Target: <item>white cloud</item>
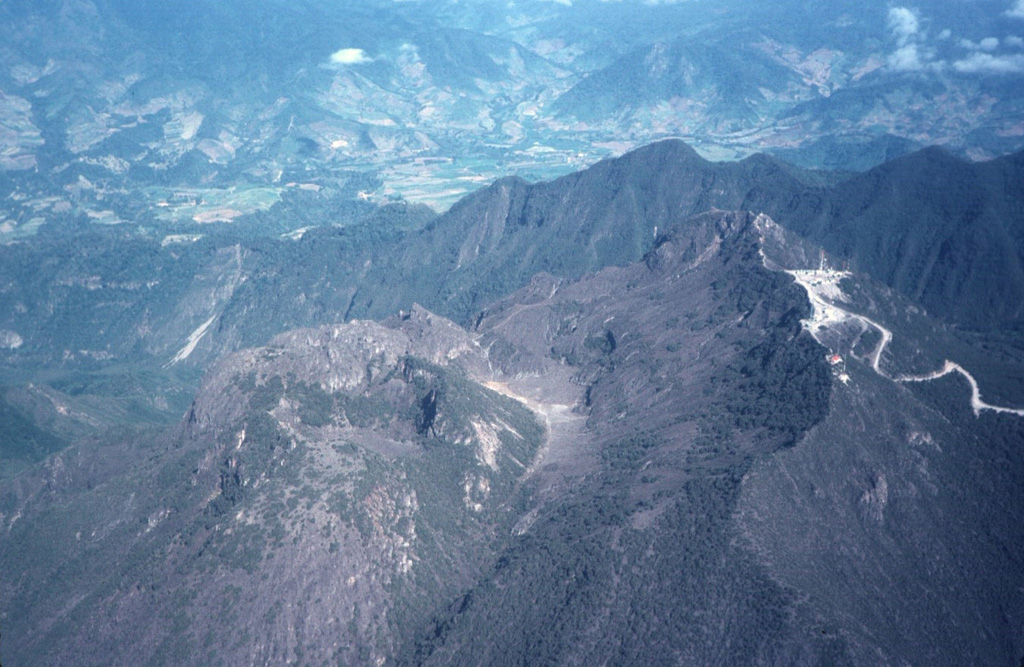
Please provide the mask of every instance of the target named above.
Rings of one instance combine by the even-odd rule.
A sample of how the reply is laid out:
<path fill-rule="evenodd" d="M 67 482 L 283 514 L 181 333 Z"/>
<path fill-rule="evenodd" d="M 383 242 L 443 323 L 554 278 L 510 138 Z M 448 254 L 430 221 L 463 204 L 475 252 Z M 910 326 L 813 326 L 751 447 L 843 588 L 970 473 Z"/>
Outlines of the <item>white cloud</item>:
<path fill-rule="evenodd" d="M 922 61 L 916 44 L 907 44 L 899 48 L 888 57 L 888 63 L 891 68 L 898 71 L 917 71 L 923 69 L 924 65 Z"/>
<path fill-rule="evenodd" d="M 918 35 L 920 28 L 919 21 L 916 14 L 911 9 L 904 7 L 894 7 L 889 9 L 888 20 L 888 25 L 898 43 L 901 47 L 906 45 Z"/>
<path fill-rule="evenodd" d="M 964 48 L 977 51 L 977 50 L 990 52 L 994 51 L 999 47 L 1000 41 L 998 38 L 992 37 L 988 37 L 983 39 L 976 43 L 968 39 L 962 39 L 959 41 L 959 45 Z"/>
<path fill-rule="evenodd" d="M 1024 55 L 1019 54 L 1000 56 L 995 56 L 988 53 L 976 52 L 966 58 L 953 63 L 953 68 L 960 72 L 967 73 L 1001 74 L 1024 73 Z"/>
<path fill-rule="evenodd" d="M 330 62 L 335 65 L 351 65 L 372 62 L 372 60 L 362 49 L 356 48 L 343 48 L 333 53 L 330 57 Z"/>
<path fill-rule="evenodd" d="M 944 29 L 931 39 L 919 13 L 910 7 L 896 6 L 888 10 L 887 26 L 895 43 L 895 50 L 888 55 L 887 63 L 890 70 L 903 72 L 926 71 L 948 71 L 949 67 L 958 72 L 968 74 L 1024 74 L 1024 54 L 1018 53 L 1005 54 L 1006 49 L 1024 49 L 1024 37 L 1008 36 L 1001 39 L 995 36 L 985 37 L 976 42 L 969 39 L 960 39 L 955 42 L 958 46 L 971 52 L 964 57 L 951 62 L 937 58 L 935 49 L 937 40 L 951 40 L 954 36 L 952 30 Z M 1009 16 L 1024 19 L 1024 0 L 1013 0 L 1013 7 L 1004 13 Z"/>
<path fill-rule="evenodd" d="M 888 27 L 898 47 L 886 58 L 890 69 L 904 72 L 926 70 L 942 70 L 945 66 L 945 61 L 935 60 L 934 50 L 925 44 L 925 32 L 921 25 L 921 20 L 915 11 L 906 7 L 891 7 L 888 14 Z M 951 35 L 951 31 L 943 31 L 939 38 L 947 37 Z"/>

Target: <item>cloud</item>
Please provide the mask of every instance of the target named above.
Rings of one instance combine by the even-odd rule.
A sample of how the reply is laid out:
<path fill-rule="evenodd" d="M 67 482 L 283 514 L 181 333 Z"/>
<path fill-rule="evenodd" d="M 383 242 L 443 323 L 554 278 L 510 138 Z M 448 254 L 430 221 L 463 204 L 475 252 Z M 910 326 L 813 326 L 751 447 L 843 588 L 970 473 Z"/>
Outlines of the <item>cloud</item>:
<path fill-rule="evenodd" d="M 888 27 L 896 43 L 897 49 L 888 56 L 887 61 L 890 69 L 904 72 L 928 69 L 942 69 L 945 64 L 941 61 L 934 61 L 934 55 L 933 50 L 926 47 L 924 43 L 924 34 L 918 14 L 912 9 L 905 7 L 891 7 L 888 14 Z"/>
<path fill-rule="evenodd" d="M 981 52 L 975 52 L 966 58 L 953 63 L 953 68 L 962 73 L 999 74 L 1007 74 L 1024 73 L 1024 55 L 1018 54 L 998 56 Z"/>
<path fill-rule="evenodd" d="M 994 37 L 989 37 L 983 39 L 976 43 L 968 39 L 961 39 L 958 44 L 962 47 L 970 50 L 991 52 L 996 50 L 999 46 L 1000 40 Z"/>
<path fill-rule="evenodd" d="M 891 68 L 898 71 L 917 71 L 924 68 L 924 64 L 922 61 L 916 44 L 908 44 L 899 48 L 888 57 L 888 63 Z"/>
<path fill-rule="evenodd" d="M 916 38 L 920 29 L 919 21 L 916 14 L 910 9 L 905 7 L 894 7 L 889 9 L 888 20 L 889 27 L 897 41 L 898 45 L 902 47 L 906 45 Z"/>
<path fill-rule="evenodd" d="M 372 60 L 362 49 L 356 48 L 343 48 L 333 53 L 330 57 L 330 62 L 335 65 L 352 65 L 372 62 Z"/>
<path fill-rule="evenodd" d="M 1024 39 L 1016 36 L 1008 36 L 1001 39 L 994 36 L 985 37 L 976 42 L 969 39 L 958 39 L 956 45 L 971 52 L 964 57 L 951 62 L 936 58 L 936 42 L 953 39 L 953 32 L 948 29 L 943 30 L 935 37 L 930 39 L 924 21 L 918 12 L 908 7 L 896 6 L 888 9 L 887 26 L 896 47 L 886 58 L 889 69 L 900 72 L 931 71 L 937 72 L 952 69 L 963 74 L 1024 74 L 1024 53 L 1004 53 L 1007 48 L 1024 49 Z M 1024 19 L 1024 0 L 1013 0 L 1015 5 L 1004 14 Z"/>
<path fill-rule="evenodd" d="M 887 26 L 896 44 L 896 49 L 887 56 L 887 64 L 891 70 L 905 72 L 928 70 L 933 71 L 943 71 L 947 65 L 946 61 L 937 59 L 935 49 L 927 44 L 927 32 L 922 25 L 922 20 L 916 11 L 906 7 L 890 7 L 888 14 Z M 944 30 L 937 37 L 941 40 L 952 37 L 952 31 Z"/>

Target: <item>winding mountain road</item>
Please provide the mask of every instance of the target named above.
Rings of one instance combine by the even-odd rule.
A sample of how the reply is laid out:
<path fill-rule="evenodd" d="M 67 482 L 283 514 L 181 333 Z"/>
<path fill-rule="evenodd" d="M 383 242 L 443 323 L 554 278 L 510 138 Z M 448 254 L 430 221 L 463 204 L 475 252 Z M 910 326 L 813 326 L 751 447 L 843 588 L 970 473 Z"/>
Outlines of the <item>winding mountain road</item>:
<path fill-rule="evenodd" d="M 900 382 L 919 382 L 928 381 L 940 378 L 950 373 L 957 372 L 964 376 L 968 381 L 972 389 L 971 406 L 976 416 L 980 415 L 982 410 L 988 410 L 1000 413 L 1009 413 L 1024 417 L 1024 410 L 998 406 L 984 402 L 981 398 L 979 385 L 975 379 L 968 371 L 958 364 L 947 359 L 942 369 L 923 376 L 905 376 L 893 379 Z"/>
<path fill-rule="evenodd" d="M 871 368 L 880 375 L 896 382 L 921 382 L 935 380 L 954 372 L 960 373 L 968 380 L 972 391 L 970 403 L 975 416 L 979 416 L 983 410 L 1012 414 L 1024 417 L 1024 410 L 994 405 L 982 400 L 979 386 L 976 380 L 965 368 L 947 359 L 941 369 L 925 375 L 913 376 L 891 376 L 880 368 L 882 354 L 893 339 L 893 333 L 885 327 L 871 319 L 838 306 L 835 302 L 844 300 L 838 281 L 851 274 L 839 271 L 786 270 L 806 292 L 813 308 L 811 319 L 803 321 L 810 334 L 821 343 L 816 333 L 820 327 L 848 320 L 857 320 L 867 327 L 872 327 L 880 333 L 881 339 L 868 358 Z"/>

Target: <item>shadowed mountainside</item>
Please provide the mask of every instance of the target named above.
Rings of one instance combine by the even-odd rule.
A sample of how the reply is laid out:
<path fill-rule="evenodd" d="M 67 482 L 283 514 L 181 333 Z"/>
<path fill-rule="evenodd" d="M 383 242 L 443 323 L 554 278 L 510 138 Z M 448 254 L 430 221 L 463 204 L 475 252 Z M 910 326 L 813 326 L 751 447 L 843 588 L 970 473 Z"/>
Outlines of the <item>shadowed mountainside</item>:
<path fill-rule="evenodd" d="M 642 261 L 569 279 L 539 273 L 528 286 L 486 307 L 470 332 L 419 307 L 380 323 L 364 321 L 286 332 L 264 346 L 228 355 L 211 371 L 181 425 L 152 438 L 81 442 L 5 486 L 0 561 L 5 570 L 31 564 L 24 578 L 4 582 L 6 653 L 43 663 L 144 662 L 393 662 L 399 664 L 657 662 L 789 665 L 902 663 L 1009 663 L 1021 650 L 1020 549 L 1020 419 L 1011 415 L 970 416 L 967 385 L 953 377 L 909 387 L 878 374 L 864 352 L 849 355 L 844 381 L 826 364 L 826 350 L 807 334 L 808 296 L 787 274 L 764 266 L 813 264 L 817 251 L 762 216 L 716 212 L 692 218 L 658 239 Z M 858 308 L 860 282 L 906 350 L 935 344 L 922 320 L 907 329 L 898 313 L 924 317 L 910 304 L 893 301 L 867 277 L 849 276 L 843 287 Z"/>
<path fill-rule="evenodd" d="M 937 315 L 972 330 L 1016 326 L 1024 315 L 1020 308 L 1024 291 L 1024 216 L 1020 154 L 984 163 L 969 164 L 938 149 L 927 149 L 834 184 L 835 175 L 800 170 L 763 155 L 732 163 L 710 163 L 680 142 L 666 140 L 555 181 L 533 185 L 507 178 L 469 197 L 404 244 L 398 260 L 369 273 L 361 294 L 354 299 L 352 313 L 379 316 L 417 300 L 460 321 L 467 321 L 481 305 L 525 283 L 538 270 L 572 278 L 608 265 L 621 265 L 641 258 L 653 241 L 655 229 L 668 230 L 694 214 L 715 208 L 765 211 L 780 224 L 816 242 L 860 270 L 903 293 Z"/>
<path fill-rule="evenodd" d="M 819 243 L 837 257 L 908 296 L 931 313 L 969 330 L 1013 329 L 1021 323 L 1024 294 L 1024 199 L 1021 154 L 973 165 L 931 148 L 836 183 L 837 175 L 797 169 L 764 155 L 733 163 L 710 163 L 679 141 L 665 141 L 551 182 L 533 184 L 505 178 L 465 199 L 421 230 L 379 229 L 372 221 L 352 228 L 311 230 L 297 240 L 258 240 L 215 237 L 185 246 L 162 246 L 151 240 L 122 241 L 102 234 L 37 249 L 10 246 L 0 249 L 8 288 L 0 296 L 3 330 L 19 336 L 25 344 L 2 352 L 8 365 L 50 366 L 152 356 L 157 363 L 169 362 L 197 334 L 185 363 L 195 365 L 240 347 L 262 344 L 283 330 L 360 317 L 384 318 L 417 303 L 462 323 L 469 323 L 487 303 L 525 285 L 539 271 L 566 278 L 639 260 L 653 245 L 656 230 L 667 231 L 693 215 L 710 209 L 764 211 L 785 227 Z M 38 261 L 52 251 L 71 256 L 68 262 Z M 91 327 L 67 326 L 83 316 L 96 320 Z M 117 317 L 97 317 L 117 304 Z"/>
<path fill-rule="evenodd" d="M 129 237 L 115 230 L 34 244 L 0 247 L 0 330 L 4 385 L 16 387 L 32 382 L 85 401 L 120 401 L 129 410 L 121 421 L 167 422 L 179 416 L 202 367 L 230 352 L 266 342 L 282 331 L 357 318 L 384 318 L 419 303 L 462 324 L 471 325 L 488 304 L 527 284 L 538 271 L 566 279 L 640 260 L 662 233 L 687 224 L 690 215 L 717 208 L 768 212 L 783 226 L 823 245 L 836 265 L 847 264 L 891 287 L 959 331 L 978 378 L 1008 400 L 1016 400 L 1024 297 L 1022 156 L 1018 154 L 983 163 L 966 163 L 938 149 L 928 149 L 851 177 L 798 169 L 763 155 L 732 163 L 708 163 L 682 142 L 666 140 L 555 181 L 534 184 L 507 178 L 469 197 L 422 228 L 404 226 L 422 213 L 392 206 L 349 226 L 312 229 L 297 238 L 275 239 L 215 235 L 185 244 Z M 15 407 L 9 432 L 19 444 L 10 471 L 66 444 L 66 438 L 33 424 L 29 413 Z M 127 386 L 145 387 L 148 399 L 141 402 L 124 393 Z"/>
<path fill-rule="evenodd" d="M 604 270 L 578 284 L 543 280 L 495 308 L 473 335 L 420 308 L 381 324 L 363 321 L 279 335 L 268 345 L 227 356 L 209 376 L 180 427 L 152 440 L 141 462 L 95 468 L 99 447 L 113 457 L 142 443 L 76 445 L 8 487 L 3 510 L 7 537 L 0 548 L 4 568 L 32 563 L 26 578 L 5 584 L 4 596 L 16 610 L 4 630 L 9 652 L 43 662 L 94 660 L 81 647 L 102 645 L 104 660 L 167 662 L 222 658 L 260 663 L 287 660 L 358 662 L 404 654 L 447 605 L 488 577 L 501 553 L 517 553 L 536 536 L 530 524 L 579 504 L 618 531 L 663 533 L 662 513 L 675 516 L 679 494 L 694 493 L 724 512 L 742 470 L 754 459 L 794 440 L 824 414 L 829 380 L 819 349 L 799 328 L 807 301 L 786 276 L 762 268 L 756 235 L 746 213 L 696 221 L 690 235 L 661 242 L 645 263 Z M 725 574 L 727 584 L 764 590 L 782 610 L 789 603 L 773 584 L 742 567 Z M 806 394 L 817 410 L 781 410 L 780 395 Z M 222 636 L 264 638 L 258 642 L 220 642 Z M 594 546 L 610 555 L 603 530 Z"/>

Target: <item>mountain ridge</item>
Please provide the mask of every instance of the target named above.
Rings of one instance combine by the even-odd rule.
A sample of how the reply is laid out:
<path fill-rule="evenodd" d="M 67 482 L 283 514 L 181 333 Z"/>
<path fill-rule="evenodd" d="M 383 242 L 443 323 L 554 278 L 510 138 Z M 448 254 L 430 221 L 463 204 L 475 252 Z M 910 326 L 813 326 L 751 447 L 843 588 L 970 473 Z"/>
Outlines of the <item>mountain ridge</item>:
<path fill-rule="evenodd" d="M 33 634 L 31 613 L 5 621 L 6 650 L 45 662 L 94 661 L 85 644 L 127 661 L 176 662 L 222 658 L 263 664 L 290 660 L 451 664 L 487 656 L 496 661 L 658 660 L 777 664 L 870 664 L 880 654 L 893 663 L 924 655 L 993 663 L 1013 655 L 1021 633 L 1003 625 L 980 637 L 962 631 L 977 614 L 992 618 L 994 598 L 1014 615 L 1024 606 L 1002 583 L 1019 580 L 1020 515 L 1012 495 L 978 492 L 981 479 L 1008 490 L 1020 482 L 1019 416 L 970 412 L 967 384 L 951 376 L 914 384 L 896 382 L 876 369 L 878 357 L 850 319 L 817 320 L 808 292 L 782 269 L 817 270 L 818 248 L 761 215 L 712 210 L 660 234 L 642 260 L 570 278 L 538 273 L 528 285 L 487 306 L 468 330 L 417 305 L 380 322 L 360 320 L 282 333 L 264 345 L 225 355 L 208 375 L 181 423 L 142 443 L 129 433 L 120 442 L 82 441 L 15 479 L 0 497 L 0 564 L 33 563 L 28 577 L 2 585 L 11 604 L 57 620 Z M 861 274 L 837 279 L 843 308 L 866 310 L 895 331 L 900 353 L 919 347 L 941 354 L 921 311 Z M 922 557 L 933 564 L 931 576 L 958 593 L 935 601 L 930 579 L 900 573 Z M 844 372 L 837 371 L 817 337 L 844 352 Z M 897 578 L 902 596 L 885 599 L 869 592 Z M 880 622 L 879 618 L 930 618 L 929 625 Z M 261 643 L 219 641 L 241 631 Z M 813 527 L 831 514 L 841 529 Z M 975 563 L 984 563 L 989 575 L 970 577 Z M 886 349 L 885 366 L 902 363 Z M 105 529 L 88 534 L 98 515 Z M 128 451 L 147 452 L 129 465 Z"/>
<path fill-rule="evenodd" d="M 792 167 L 769 156 L 753 156 L 737 163 L 710 163 L 677 139 L 658 143 L 554 181 L 532 184 L 512 176 L 476 192 L 420 229 L 382 228 L 373 216 L 352 227 L 308 230 L 292 241 L 213 237 L 181 245 L 138 239 L 83 238 L 87 251 L 62 267 L 31 259 L 45 248 L 3 247 L 9 290 L 3 294 L 3 328 L 29 343 L 0 352 L 13 366 L 63 366 L 150 356 L 155 366 L 169 363 L 213 316 L 183 364 L 194 368 L 228 351 L 265 342 L 282 330 L 351 318 L 385 318 L 416 303 L 467 325 L 487 303 L 526 285 L 537 271 L 572 278 L 608 266 L 640 261 L 660 233 L 708 209 L 761 211 L 827 249 L 836 259 L 872 275 L 958 328 L 985 336 L 1001 331 L 1013 341 L 1024 317 L 1018 296 L 1024 295 L 1024 215 L 1018 178 L 1024 153 L 972 165 L 940 152 L 928 151 L 842 179 Z M 93 303 L 95 311 L 119 301 L 133 304 L 113 321 L 100 320 L 86 330 L 62 326 L 85 303 Z M 121 257 L 134 247 L 148 253 L 159 275 L 150 277 L 136 259 Z M 56 283 L 44 296 L 24 294 L 27 285 Z M 55 246 L 60 253 L 72 253 L 77 241 Z M 171 312 L 191 313 L 186 320 L 168 321 Z M 182 277 L 185 267 L 203 279 Z M 218 282 L 225 288 L 209 302 Z M 68 273 L 89 273 L 88 280 Z"/>

